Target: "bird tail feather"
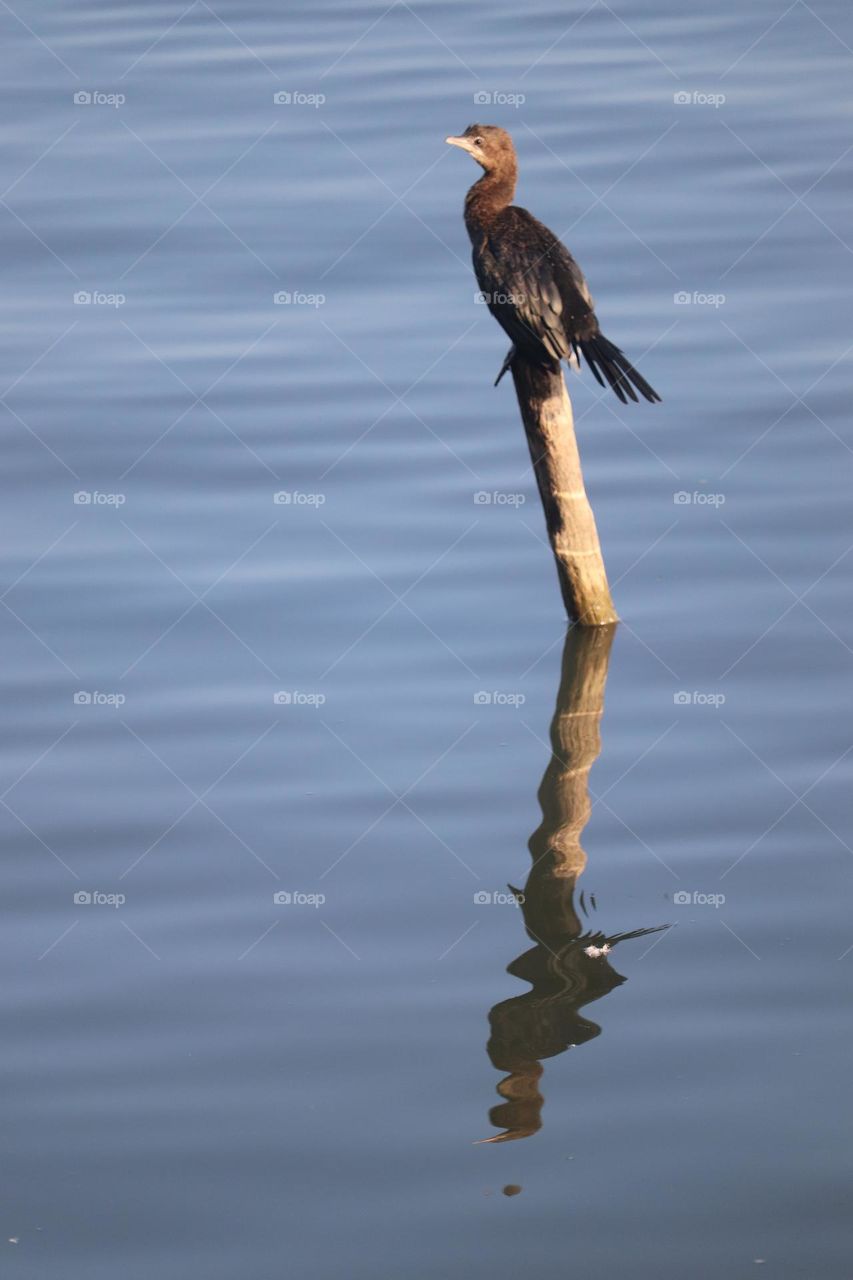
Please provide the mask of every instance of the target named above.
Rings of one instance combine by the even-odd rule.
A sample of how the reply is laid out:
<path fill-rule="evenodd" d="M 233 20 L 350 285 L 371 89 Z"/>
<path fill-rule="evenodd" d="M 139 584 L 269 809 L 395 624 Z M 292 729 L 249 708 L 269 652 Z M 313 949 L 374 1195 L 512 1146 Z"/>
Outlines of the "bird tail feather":
<path fill-rule="evenodd" d="M 579 343 L 582 352 L 596 380 L 602 387 L 609 385 L 623 405 L 629 400 L 638 402 L 635 387 L 648 402 L 660 402 L 661 398 L 632 365 L 622 351 L 602 334 L 598 334 Z"/>

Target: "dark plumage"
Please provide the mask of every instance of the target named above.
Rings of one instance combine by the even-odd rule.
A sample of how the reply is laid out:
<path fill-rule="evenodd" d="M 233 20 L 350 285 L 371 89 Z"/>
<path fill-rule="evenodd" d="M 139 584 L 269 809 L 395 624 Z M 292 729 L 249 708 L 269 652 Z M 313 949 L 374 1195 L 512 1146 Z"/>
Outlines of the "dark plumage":
<path fill-rule="evenodd" d="M 472 243 L 475 274 L 489 309 L 514 343 L 497 378 L 510 367 L 516 354 L 536 365 L 554 367 L 565 359 L 579 368 L 582 354 L 600 386 L 609 385 L 621 402 L 638 401 L 637 391 L 652 403 L 661 399 L 619 348 L 602 334 L 586 281 L 577 263 L 556 236 L 525 209 L 512 205 L 517 178 L 517 163 L 511 136 L 500 127 L 471 124 L 461 137 L 448 137 L 446 141 L 467 151 L 486 172 L 468 191 L 465 202 L 465 223 Z"/>

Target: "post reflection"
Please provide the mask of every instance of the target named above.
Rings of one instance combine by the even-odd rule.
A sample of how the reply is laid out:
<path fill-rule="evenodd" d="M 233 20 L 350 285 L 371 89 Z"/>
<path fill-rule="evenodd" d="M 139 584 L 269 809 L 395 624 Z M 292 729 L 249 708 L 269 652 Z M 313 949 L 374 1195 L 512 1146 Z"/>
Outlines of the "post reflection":
<path fill-rule="evenodd" d="M 596 1038 L 602 1030 L 580 1011 L 626 981 L 610 964 L 610 952 L 622 941 L 661 930 L 663 926 L 610 935 L 585 927 L 585 919 L 594 905 L 575 889 L 588 860 L 579 840 L 591 812 L 588 775 L 601 750 L 600 725 L 614 627 L 570 628 L 565 641 L 558 698 L 550 730 L 552 753 L 538 792 L 543 819 L 528 843 L 533 862 L 524 890 L 518 890 L 526 932 L 535 945 L 507 966 L 510 974 L 531 984 L 531 990 L 495 1005 L 489 1016 L 491 1032 L 487 1048 L 493 1066 L 507 1074 L 496 1088 L 503 1101 L 490 1110 L 490 1121 L 503 1131 L 482 1141 L 503 1142 L 529 1137 L 540 1129 L 543 1097 L 538 1086 L 543 1073 L 542 1061 Z"/>

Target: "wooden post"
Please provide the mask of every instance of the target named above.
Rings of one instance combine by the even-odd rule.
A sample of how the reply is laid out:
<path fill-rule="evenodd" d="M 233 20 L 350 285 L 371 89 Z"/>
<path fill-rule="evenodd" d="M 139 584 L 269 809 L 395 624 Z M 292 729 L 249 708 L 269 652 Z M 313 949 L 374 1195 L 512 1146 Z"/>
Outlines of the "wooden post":
<path fill-rule="evenodd" d="M 563 600 L 570 619 L 582 625 L 599 626 L 619 621 L 611 598 L 594 518 L 585 490 L 574 428 L 572 408 L 561 369 L 538 368 L 517 356 L 510 365 L 534 470 L 544 510 L 548 535 L 555 558 Z"/>

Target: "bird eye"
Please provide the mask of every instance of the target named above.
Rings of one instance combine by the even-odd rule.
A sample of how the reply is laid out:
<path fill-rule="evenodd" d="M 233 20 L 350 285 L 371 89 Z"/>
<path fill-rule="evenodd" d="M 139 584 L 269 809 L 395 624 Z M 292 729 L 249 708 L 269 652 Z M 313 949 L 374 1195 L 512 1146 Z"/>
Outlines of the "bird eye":
<path fill-rule="evenodd" d="M 474 145 L 477 146 L 482 146 L 482 138 L 478 137 L 474 139 Z"/>

